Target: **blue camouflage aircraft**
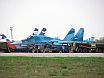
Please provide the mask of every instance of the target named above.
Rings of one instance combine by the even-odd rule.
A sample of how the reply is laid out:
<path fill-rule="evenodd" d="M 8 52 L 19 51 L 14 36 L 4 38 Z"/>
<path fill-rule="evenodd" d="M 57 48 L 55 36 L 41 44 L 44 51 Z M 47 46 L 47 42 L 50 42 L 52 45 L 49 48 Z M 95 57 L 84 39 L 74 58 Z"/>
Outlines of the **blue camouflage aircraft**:
<path fill-rule="evenodd" d="M 62 41 L 61 39 L 56 39 L 56 38 L 48 37 L 48 36 L 46 36 L 47 29 L 45 28 L 42 29 L 41 32 L 38 34 L 38 29 L 36 28 L 34 29 L 33 33 L 29 37 L 27 37 L 27 39 L 24 39 L 20 41 L 16 41 L 11 44 L 15 44 L 16 48 L 19 50 L 20 49 L 21 50 L 22 49 L 23 50 L 23 49 L 26 49 L 28 45 L 29 46 L 29 45 L 34 45 L 34 44 L 37 44 L 37 45 L 46 45 L 48 43 L 48 44 L 53 44 L 54 43 L 56 45 L 57 44 L 57 45 L 60 45 L 60 43 L 62 43 L 63 42 L 64 44 L 65 40 L 67 40 L 67 39 L 70 40 L 73 39 L 74 36 L 74 33 L 75 33 L 75 29 L 71 28 L 71 29 L 66 36 Z M 70 38 L 70 39 L 68 39 L 68 38 Z M 69 37 L 67 38 L 67 37 Z"/>
<path fill-rule="evenodd" d="M 71 29 L 68 33 L 63 40 L 50 37 L 46 36 L 45 37 L 46 30 L 47 29 L 43 28 L 39 35 L 35 35 L 29 36 L 31 37 L 23 40 L 22 39 L 22 44 L 26 44 L 26 45 L 30 44 L 28 45 L 36 43 L 42 43 L 40 44 L 44 43 L 48 43 L 52 42 L 56 43 L 65 41 L 66 40 L 72 40 L 74 36 L 75 30 L 76 29 L 72 28 Z"/>

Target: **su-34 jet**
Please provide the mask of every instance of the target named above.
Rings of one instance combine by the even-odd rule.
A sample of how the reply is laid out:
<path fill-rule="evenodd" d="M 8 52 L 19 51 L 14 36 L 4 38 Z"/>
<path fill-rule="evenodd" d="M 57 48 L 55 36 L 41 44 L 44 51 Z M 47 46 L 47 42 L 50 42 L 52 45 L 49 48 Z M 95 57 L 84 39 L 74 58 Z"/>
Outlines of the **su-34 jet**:
<path fill-rule="evenodd" d="M 37 45 L 44 45 L 52 43 L 52 44 L 54 43 L 58 44 L 56 43 L 60 44 L 58 43 L 63 42 L 66 40 L 64 39 L 72 40 L 74 36 L 75 30 L 76 29 L 72 28 L 71 29 L 68 33 L 63 40 L 50 37 L 46 36 L 47 29 L 45 28 L 44 27 L 38 35 L 38 30 L 39 29 L 35 28 L 32 34 L 28 37 L 26 38 L 28 39 L 24 39 L 20 41 L 16 41 L 12 44 L 15 44 L 17 49 L 20 50 L 18 49 L 22 50 L 20 49 L 25 50 L 26 50 L 26 47 L 32 45 L 36 44 Z"/>
<path fill-rule="evenodd" d="M 47 29 L 43 28 L 39 35 L 31 35 L 30 38 L 29 38 L 22 40 L 22 43 L 28 45 L 28 44 L 41 43 L 46 43 L 53 42 L 54 43 L 55 42 L 66 41 L 67 39 L 71 41 L 72 40 L 74 36 L 75 30 L 76 29 L 72 28 L 71 29 L 68 33 L 63 40 L 50 37 L 49 37 L 45 35 L 46 31 L 46 30 Z"/>

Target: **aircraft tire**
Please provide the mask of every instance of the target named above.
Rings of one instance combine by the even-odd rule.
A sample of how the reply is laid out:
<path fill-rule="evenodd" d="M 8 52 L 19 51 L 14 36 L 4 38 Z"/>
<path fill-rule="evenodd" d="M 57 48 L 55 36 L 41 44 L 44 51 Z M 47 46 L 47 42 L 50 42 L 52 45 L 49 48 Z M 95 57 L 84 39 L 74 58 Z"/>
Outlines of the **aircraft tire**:
<path fill-rule="evenodd" d="M 80 47 L 77 52 L 80 53 L 82 53 L 82 49 Z"/>
<path fill-rule="evenodd" d="M 87 49 L 83 49 L 83 53 L 88 53 L 88 50 Z"/>

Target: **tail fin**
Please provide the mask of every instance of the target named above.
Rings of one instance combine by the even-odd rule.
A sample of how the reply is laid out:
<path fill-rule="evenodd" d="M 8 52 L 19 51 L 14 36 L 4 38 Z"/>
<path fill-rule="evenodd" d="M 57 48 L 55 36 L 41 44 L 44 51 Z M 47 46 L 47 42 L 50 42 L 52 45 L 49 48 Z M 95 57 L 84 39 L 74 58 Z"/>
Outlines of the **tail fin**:
<path fill-rule="evenodd" d="M 5 42 L 10 41 L 4 34 L 0 34 L 0 42 Z"/>
<path fill-rule="evenodd" d="M 37 35 L 38 34 L 38 30 L 39 29 L 35 28 L 32 34 L 33 35 Z"/>
<path fill-rule="evenodd" d="M 84 28 L 80 28 L 76 35 L 74 37 L 74 41 L 83 41 L 84 33 Z"/>
<path fill-rule="evenodd" d="M 0 39 L 6 39 L 7 38 L 4 34 L 0 34 Z"/>
<path fill-rule="evenodd" d="M 69 41 L 73 40 L 74 36 L 75 30 L 76 29 L 72 28 L 71 29 L 65 37 L 64 39 L 65 41 Z"/>
<path fill-rule="evenodd" d="M 40 33 L 39 35 L 46 35 L 47 29 L 45 28 L 43 28 Z"/>

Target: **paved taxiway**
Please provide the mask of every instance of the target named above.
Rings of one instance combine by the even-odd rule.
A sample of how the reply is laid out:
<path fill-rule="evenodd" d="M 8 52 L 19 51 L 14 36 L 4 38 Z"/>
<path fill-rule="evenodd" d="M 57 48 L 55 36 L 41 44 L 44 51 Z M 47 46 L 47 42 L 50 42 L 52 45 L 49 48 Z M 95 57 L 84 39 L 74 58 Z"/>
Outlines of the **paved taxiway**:
<path fill-rule="evenodd" d="M 23 56 L 36 57 L 104 57 L 104 53 L 0 53 L 0 56 Z"/>

